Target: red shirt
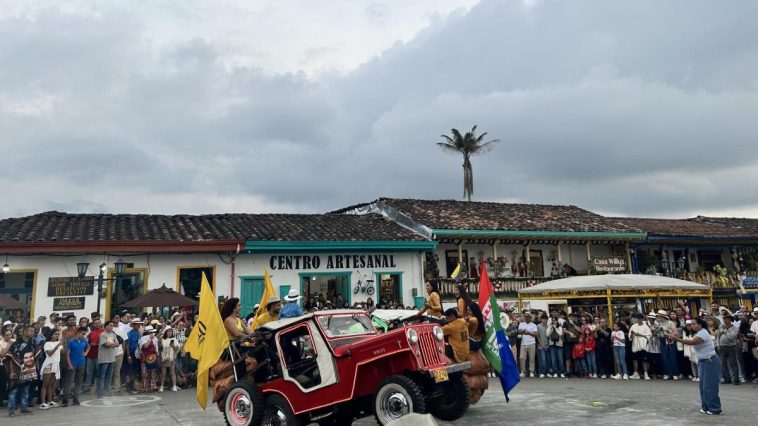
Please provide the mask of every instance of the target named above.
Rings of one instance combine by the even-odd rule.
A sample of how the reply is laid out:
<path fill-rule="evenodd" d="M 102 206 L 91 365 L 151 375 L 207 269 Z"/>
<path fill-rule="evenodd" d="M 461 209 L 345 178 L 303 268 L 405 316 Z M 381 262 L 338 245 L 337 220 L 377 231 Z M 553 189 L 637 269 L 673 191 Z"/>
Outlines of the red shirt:
<path fill-rule="evenodd" d="M 101 328 L 91 331 L 87 337 L 90 347 L 86 357 L 89 359 L 97 360 L 98 356 L 98 351 L 99 347 L 100 335 L 106 330 L 101 327 Z"/>
<path fill-rule="evenodd" d="M 585 343 L 585 351 L 590 352 L 594 352 L 596 347 L 596 340 L 594 336 L 590 335 L 588 336 L 584 336 L 585 340 L 584 345 Z"/>

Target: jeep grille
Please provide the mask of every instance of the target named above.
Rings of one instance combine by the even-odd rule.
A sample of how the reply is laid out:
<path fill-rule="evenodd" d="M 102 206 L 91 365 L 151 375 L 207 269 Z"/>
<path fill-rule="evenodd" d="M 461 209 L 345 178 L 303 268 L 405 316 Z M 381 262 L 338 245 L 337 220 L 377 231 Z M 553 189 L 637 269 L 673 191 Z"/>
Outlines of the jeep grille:
<path fill-rule="evenodd" d="M 440 352 L 438 348 L 438 343 L 431 331 L 426 331 L 419 333 L 419 344 L 421 351 L 423 363 L 426 366 L 445 364 L 444 352 Z"/>

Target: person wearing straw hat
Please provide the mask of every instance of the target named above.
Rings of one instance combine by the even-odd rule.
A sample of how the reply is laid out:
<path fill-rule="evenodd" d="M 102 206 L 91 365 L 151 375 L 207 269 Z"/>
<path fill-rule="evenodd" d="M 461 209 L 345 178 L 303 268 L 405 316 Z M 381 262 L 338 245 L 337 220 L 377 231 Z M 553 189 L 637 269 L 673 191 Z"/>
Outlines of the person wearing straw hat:
<path fill-rule="evenodd" d="M 155 336 L 156 330 L 152 325 L 148 325 L 143 331 L 143 335 L 139 341 L 139 349 L 142 378 L 142 393 L 156 392 L 157 374 L 159 366 L 159 339 Z"/>
<path fill-rule="evenodd" d="M 271 296 L 266 299 L 265 304 L 266 311 L 259 316 L 256 322 L 256 329 L 263 325 L 270 322 L 280 319 L 280 315 L 282 308 L 281 302 L 276 296 Z"/>
<path fill-rule="evenodd" d="M 299 301 L 301 297 L 297 289 L 290 289 L 287 296 L 285 296 L 286 305 L 281 309 L 280 319 L 289 318 L 296 318 L 301 316 L 304 314 L 302 309 L 300 306 Z"/>

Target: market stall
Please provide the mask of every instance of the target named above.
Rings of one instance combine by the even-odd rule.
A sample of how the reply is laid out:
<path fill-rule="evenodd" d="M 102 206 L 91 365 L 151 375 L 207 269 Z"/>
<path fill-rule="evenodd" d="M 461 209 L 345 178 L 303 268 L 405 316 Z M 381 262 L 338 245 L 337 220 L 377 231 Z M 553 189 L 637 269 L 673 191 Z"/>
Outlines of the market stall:
<path fill-rule="evenodd" d="M 672 309 L 678 300 L 685 300 L 692 311 L 696 312 L 705 299 L 710 302 L 712 295 L 711 288 L 705 285 L 683 280 L 654 275 L 628 274 L 610 274 L 604 275 L 577 276 L 545 282 L 519 291 L 519 307 L 526 300 L 567 300 L 570 306 L 582 306 L 589 309 L 594 308 L 599 312 L 607 313 L 610 325 L 613 323 L 615 307 L 635 306 L 641 311 L 646 312 L 657 309 Z"/>

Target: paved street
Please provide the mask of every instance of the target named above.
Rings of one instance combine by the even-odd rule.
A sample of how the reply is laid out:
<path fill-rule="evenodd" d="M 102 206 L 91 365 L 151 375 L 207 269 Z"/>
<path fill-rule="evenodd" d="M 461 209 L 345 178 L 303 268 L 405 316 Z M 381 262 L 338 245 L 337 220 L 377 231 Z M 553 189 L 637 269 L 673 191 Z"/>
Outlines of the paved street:
<path fill-rule="evenodd" d="M 526 379 L 515 389 L 509 404 L 505 403 L 497 383 L 491 380 L 490 389 L 480 403 L 472 407 L 465 417 L 454 424 L 489 425 L 503 424 L 516 425 L 548 424 L 619 425 L 633 424 L 643 419 L 646 424 L 671 425 L 754 425 L 758 410 L 758 385 L 721 386 L 721 398 L 726 415 L 719 417 L 702 415 L 698 412 L 699 406 L 697 385 L 688 381 L 672 382 L 657 382 L 568 379 Z M 35 415 L 14 418 L 0 417 L 0 424 L 74 426 L 111 424 L 178 425 L 224 425 L 222 415 L 211 405 L 206 413 L 199 409 L 194 398 L 194 388 L 180 392 L 130 397 L 126 396 L 107 398 L 101 401 L 85 398 L 81 407 L 56 408 L 46 411 L 34 410 Z M 374 425 L 373 417 L 356 421 L 355 425 Z"/>

